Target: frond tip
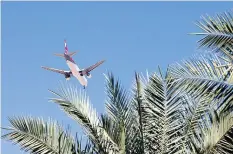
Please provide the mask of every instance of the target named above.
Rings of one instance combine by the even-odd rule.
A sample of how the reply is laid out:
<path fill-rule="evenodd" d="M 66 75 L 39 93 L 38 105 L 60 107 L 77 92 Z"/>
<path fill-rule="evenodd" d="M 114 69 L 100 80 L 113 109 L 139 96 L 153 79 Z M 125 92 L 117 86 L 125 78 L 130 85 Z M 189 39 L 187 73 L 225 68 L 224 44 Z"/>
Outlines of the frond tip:
<path fill-rule="evenodd" d="M 204 35 L 204 36 L 200 41 L 199 39 L 200 47 L 220 47 L 224 44 L 228 44 L 228 43 L 232 44 L 233 42 L 233 18 L 231 14 L 232 13 L 225 13 L 221 15 L 217 15 L 217 17 L 216 18 L 212 18 L 209 16 L 208 15 L 206 19 L 203 15 L 202 19 L 204 20 L 196 22 L 196 25 L 204 31 L 203 33 L 193 33 L 191 34 L 200 35 Z"/>

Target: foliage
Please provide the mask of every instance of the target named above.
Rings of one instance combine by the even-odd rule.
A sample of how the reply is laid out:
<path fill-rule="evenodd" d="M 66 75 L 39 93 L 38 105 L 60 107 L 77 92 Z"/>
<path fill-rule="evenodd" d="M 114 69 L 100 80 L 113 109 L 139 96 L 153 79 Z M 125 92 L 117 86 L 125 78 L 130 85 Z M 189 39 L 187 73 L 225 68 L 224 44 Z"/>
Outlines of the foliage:
<path fill-rule="evenodd" d="M 54 121 L 50 119 L 48 122 L 44 122 L 44 120 L 40 118 L 24 117 L 12 117 L 14 118 L 9 118 L 10 124 L 11 122 L 12 127 L 8 128 L 3 128 L 10 132 L 6 134 L 1 137 L 8 140 L 10 140 L 16 144 L 20 145 L 22 150 L 29 151 L 30 153 L 34 153 L 59 154 L 65 153 L 66 154 L 72 154 L 91 153 L 93 152 L 92 145 L 88 143 L 87 143 L 82 151 L 81 146 L 81 142 L 76 136 L 75 140 L 71 135 L 69 131 L 64 131 L 62 127 Z"/>
<path fill-rule="evenodd" d="M 192 33 L 190 34 L 199 35 L 204 35 L 204 37 L 198 41 L 199 45 L 199 47 L 206 47 L 212 49 L 214 48 L 214 50 L 218 51 L 228 58 L 230 58 L 231 62 L 233 59 L 233 20 L 232 11 L 230 12 L 226 12 L 221 14 L 217 14 L 216 17 L 211 17 L 207 15 L 206 17 L 202 15 L 202 19 L 203 20 L 195 22 L 197 23 L 195 24 L 205 32 L 199 33 Z"/>

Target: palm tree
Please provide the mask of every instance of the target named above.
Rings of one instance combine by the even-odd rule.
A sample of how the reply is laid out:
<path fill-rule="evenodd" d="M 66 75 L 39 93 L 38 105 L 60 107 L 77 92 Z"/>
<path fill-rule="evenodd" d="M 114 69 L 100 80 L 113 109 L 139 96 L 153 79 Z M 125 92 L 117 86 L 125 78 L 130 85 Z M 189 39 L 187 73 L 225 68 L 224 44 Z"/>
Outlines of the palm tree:
<path fill-rule="evenodd" d="M 99 153 L 104 154 L 111 153 L 128 154 L 159 153 L 163 154 L 172 153 L 233 153 L 233 115 L 232 111 L 233 93 L 233 87 L 232 80 L 224 78 L 222 74 L 227 68 L 219 68 L 214 66 L 226 64 L 216 56 L 208 56 L 200 58 L 195 58 L 170 66 L 164 75 L 156 73 L 146 77 L 135 73 L 135 78 L 133 85 L 132 92 L 127 92 L 122 86 L 119 81 L 114 78 L 113 74 L 109 73 L 106 77 L 106 92 L 107 96 L 106 105 L 106 113 L 99 115 L 93 108 L 90 103 L 89 99 L 85 93 L 72 86 L 61 86 L 59 92 L 49 91 L 58 97 L 49 100 L 59 105 L 64 112 L 81 126 L 89 141 L 84 150 L 82 150 L 80 145 L 81 141 L 75 140 L 69 132 L 64 130 L 55 122 L 43 122 L 43 120 L 29 117 L 9 118 L 12 127 L 7 129 L 8 133 L 2 136 L 4 139 L 8 139 L 20 145 L 24 150 L 33 153 L 57 153 L 61 154 L 78 153 Z"/>

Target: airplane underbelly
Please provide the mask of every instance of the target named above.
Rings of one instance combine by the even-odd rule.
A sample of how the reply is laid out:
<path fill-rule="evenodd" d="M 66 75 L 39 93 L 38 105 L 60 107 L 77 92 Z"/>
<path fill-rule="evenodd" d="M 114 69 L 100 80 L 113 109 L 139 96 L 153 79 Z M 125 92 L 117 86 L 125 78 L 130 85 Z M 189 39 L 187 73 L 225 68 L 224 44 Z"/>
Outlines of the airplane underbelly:
<path fill-rule="evenodd" d="M 80 70 L 77 65 L 69 61 L 67 61 L 67 65 L 68 65 L 72 73 L 72 75 L 78 79 L 81 85 L 86 86 L 87 86 L 87 79 L 83 76 L 81 76 L 79 72 Z"/>

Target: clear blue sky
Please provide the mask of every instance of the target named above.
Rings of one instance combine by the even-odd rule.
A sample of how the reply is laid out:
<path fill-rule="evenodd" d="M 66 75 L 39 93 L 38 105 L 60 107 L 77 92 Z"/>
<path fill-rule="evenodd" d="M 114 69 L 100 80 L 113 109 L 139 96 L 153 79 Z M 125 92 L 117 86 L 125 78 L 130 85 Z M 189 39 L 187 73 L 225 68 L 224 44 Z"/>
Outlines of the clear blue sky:
<path fill-rule="evenodd" d="M 31 115 L 35 117 L 39 116 L 45 119 L 52 117 L 65 125 L 70 124 L 75 131 L 80 131 L 74 122 L 63 113 L 56 104 L 47 101 L 47 98 L 54 96 L 47 91 L 48 88 L 55 90 L 58 88 L 59 82 L 65 80 L 63 76 L 43 70 L 39 67 L 43 65 L 63 69 L 68 69 L 64 59 L 52 55 L 56 52 L 63 53 L 63 39 L 67 39 L 69 50 L 77 50 L 81 51 L 74 56 L 74 60 L 78 63 L 80 67 L 84 68 L 102 59 L 108 60 L 103 65 L 92 72 L 92 77 L 89 81 L 87 92 L 90 97 L 92 103 L 99 113 L 104 111 L 105 92 L 104 91 L 104 78 L 103 74 L 109 70 L 119 77 L 126 88 L 129 89 L 132 83 L 134 71 L 143 72 L 147 69 L 151 72 L 157 70 L 157 66 L 160 65 L 164 71 L 167 65 L 189 57 L 195 54 L 197 46 L 196 42 L 200 37 L 187 35 L 189 32 L 200 32 L 200 29 L 195 26 L 193 22 L 200 19 L 200 16 L 207 13 L 212 16 L 218 13 L 231 10 L 231 2 L 3 2 L 2 5 L 2 112 L 2 126 L 9 126 L 7 117 L 15 115 Z M 14 146 L 10 142 L 2 141 L 2 154 L 24 154 L 18 146 Z M 80 86 L 78 81 L 73 78 L 70 83 Z"/>

